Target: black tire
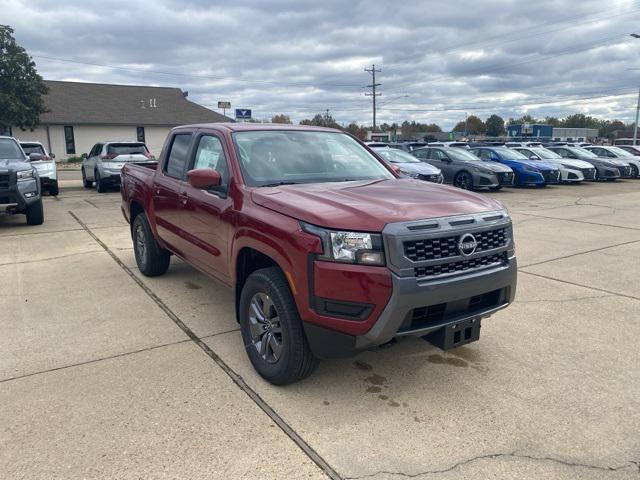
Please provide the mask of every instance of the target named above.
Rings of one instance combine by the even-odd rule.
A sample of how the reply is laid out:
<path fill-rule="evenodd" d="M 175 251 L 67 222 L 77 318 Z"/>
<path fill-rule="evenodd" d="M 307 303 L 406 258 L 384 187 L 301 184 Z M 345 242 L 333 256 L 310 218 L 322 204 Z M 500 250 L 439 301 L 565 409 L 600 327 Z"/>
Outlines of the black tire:
<path fill-rule="evenodd" d="M 148 221 L 144 213 L 140 213 L 135 218 L 132 224 L 132 237 L 136 262 L 139 269 L 142 274 L 149 277 L 153 277 L 162 275 L 166 273 L 170 264 L 170 253 L 166 250 L 159 247 L 156 241 Z"/>
<path fill-rule="evenodd" d="M 495 186 L 493 187 L 489 187 L 489 190 L 494 191 L 498 191 L 502 189 L 502 186 Z"/>
<path fill-rule="evenodd" d="M 299 381 L 311 375 L 320 361 L 312 354 L 305 335 L 300 317 L 286 278 L 278 267 L 270 267 L 252 272 L 243 287 L 239 305 L 240 327 L 246 351 L 255 370 L 266 380 L 275 385 L 283 385 Z M 268 312 L 262 317 L 268 319 L 264 322 L 259 322 L 256 314 L 252 320 L 250 313 L 255 311 L 251 303 L 262 308 L 268 304 Z M 273 348 L 272 340 L 278 345 L 278 349 Z M 264 346 L 264 356 L 259 350 Z M 269 317 L 269 311 L 274 315 Z M 276 320 L 272 324 L 271 319 Z M 263 302 L 260 307 L 261 298 Z"/>
<path fill-rule="evenodd" d="M 473 190 L 474 185 L 472 176 L 469 172 L 465 171 L 459 171 L 455 176 L 453 180 L 453 185 L 458 188 L 466 190 Z"/>
<path fill-rule="evenodd" d="M 57 181 L 56 181 L 49 184 L 48 189 L 49 195 L 53 196 L 57 196 L 59 193 L 59 187 Z"/>
<path fill-rule="evenodd" d="M 93 181 L 88 180 L 86 177 L 85 171 L 83 167 L 81 170 L 83 184 L 84 188 L 92 188 L 93 186 Z"/>
<path fill-rule="evenodd" d="M 94 174 L 96 189 L 98 193 L 105 193 L 107 190 L 107 186 L 103 180 L 102 180 L 98 170 L 96 170 Z"/>
<path fill-rule="evenodd" d="M 44 220 L 44 216 L 42 199 L 37 200 L 39 201 L 27 206 L 26 213 L 26 219 L 28 225 L 39 225 L 43 224 Z"/>
<path fill-rule="evenodd" d="M 640 177 L 640 173 L 637 166 L 633 165 L 631 165 L 631 177 L 635 179 L 639 178 Z"/>

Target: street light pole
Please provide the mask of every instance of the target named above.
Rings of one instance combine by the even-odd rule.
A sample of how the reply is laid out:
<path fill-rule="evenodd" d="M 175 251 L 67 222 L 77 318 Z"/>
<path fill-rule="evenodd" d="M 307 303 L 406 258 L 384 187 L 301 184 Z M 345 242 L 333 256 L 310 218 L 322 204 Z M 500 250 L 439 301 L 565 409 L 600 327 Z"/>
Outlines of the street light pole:
<path fill-rule="evenodd" d="M 640 113 L 640 88 L 639 91 L 637 104 L 634 128 L 633 145 L 637 145 L 638 128 L 638 124 Z M 640 39 L 640 34 L 633 33 L 629 35 L 637 39 Z"/>

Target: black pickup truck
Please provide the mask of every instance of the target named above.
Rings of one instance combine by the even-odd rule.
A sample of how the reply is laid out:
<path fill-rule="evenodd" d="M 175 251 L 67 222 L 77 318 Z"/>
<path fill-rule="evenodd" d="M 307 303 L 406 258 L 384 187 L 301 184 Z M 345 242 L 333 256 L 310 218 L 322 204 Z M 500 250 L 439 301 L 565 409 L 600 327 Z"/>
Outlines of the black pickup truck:
<path fill-rule="evenodd" d="M 43 223 L 44 217 L 40 183 L 36 169 L 29 163 L 30 159 L 25 154 L 17 141 L 13 137 L 0 136 L 0 213 L 13 214 L 25 214 L 28 225 L 39 225 Z M 37 160 L 36 156 L 32 158 L 33 160 Z"/>

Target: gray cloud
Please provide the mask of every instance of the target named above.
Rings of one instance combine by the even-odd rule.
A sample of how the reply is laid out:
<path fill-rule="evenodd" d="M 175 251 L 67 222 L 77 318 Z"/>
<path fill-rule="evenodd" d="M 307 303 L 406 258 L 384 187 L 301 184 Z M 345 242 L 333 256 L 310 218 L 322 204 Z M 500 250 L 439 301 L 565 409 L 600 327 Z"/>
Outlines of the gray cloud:
<path fill-rule="evenodd" d="M 412 119 L 452 127 L 466 113 L 448 109 L 459 108 L 483 118 L 494 112 L 506 118 L 523 114 L 563 116 L 579 112 L 631 121 L 634 114 L 634 90 L 639 83 L 640 70 L 636 71 L 640 41 L 628 36 L 636 27 L 640 12 L 639 2 L 626 0 L 604 3 L 596 1 L 484 1 L 434 2 L 330 1 L 237 0 L 232 3 L 201 0 L 128 1 L 116 0 L 88 1 L 6 0 L 2 10 L 2 22 L 14 27 L 18 41 L 33 55 L 41 74 L 48 79 L 176 86 L 189 91 L 191 100 L 214 107 L 218 100 L 230 100 L 234 107 L 253 108 L 256 118 L 268 118 L 277 113 L 287 113 L 297 121 L 329 108 L 338 121 L 370 124 L 370 99 L 365 97 L 363 87 L 370 79 L 363 69 L 373 63 L 382 69 L 379 122 Z M 571 102 L 566 99 L 623 93 L 627 96 Z M 75 60 L 86 64 L 59 61 L 52 58 Z M 91 64 L 113 65 L 121 70 Z"/>

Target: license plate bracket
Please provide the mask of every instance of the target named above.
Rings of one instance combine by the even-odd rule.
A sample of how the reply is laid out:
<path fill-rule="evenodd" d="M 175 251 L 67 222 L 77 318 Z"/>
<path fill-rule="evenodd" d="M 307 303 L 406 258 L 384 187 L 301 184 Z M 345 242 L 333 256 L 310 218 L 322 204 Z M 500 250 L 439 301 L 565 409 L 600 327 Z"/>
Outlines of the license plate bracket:
<path fill-rule="evenodd" d="M 478 340 L 480 336 L 481 322 L 481 318 L 472 318 L 447 325 L 436 331 L 428 334 L 423 337 L 426 341 L 443 350 L 449 350 Z"/>

